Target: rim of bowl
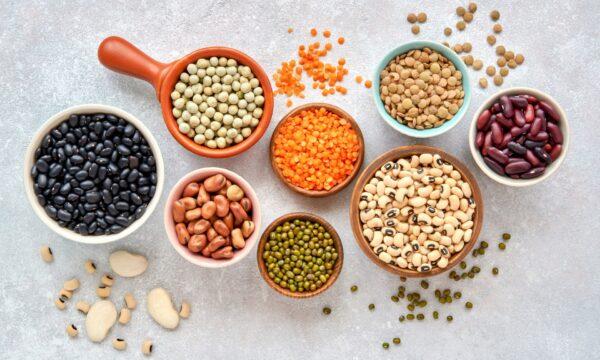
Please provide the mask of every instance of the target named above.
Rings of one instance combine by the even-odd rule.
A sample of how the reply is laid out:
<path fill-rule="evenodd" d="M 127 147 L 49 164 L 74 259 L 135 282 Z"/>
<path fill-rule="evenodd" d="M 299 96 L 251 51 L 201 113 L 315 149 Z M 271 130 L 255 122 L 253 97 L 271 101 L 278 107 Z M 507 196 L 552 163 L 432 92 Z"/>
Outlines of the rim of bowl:
<path fill-rule="evenodd" d="M 364 160 L 365 142 L 360 127 L 354 118 L 344 110 L 339 107 L 326 103 L 314 102 L 301 105 L 291 110 L 279 121 L 270 138 L 269 151 L 271 167 L 274 172 L 277 176 L 287 187 L 296 192 L 309 197 L 326 197 L 338 193 L 349 185 L 358 174 L 362 166 Z M 281 126 L 291 117 L 302 111 L 315 108 L 322 108 L 326 109 L 331 112 L 348 121 L 357 134 L 360 149 L 358 158 L 355 163 L 352 172 L 346 179 L 329 190 L 324 190 L 320 191 L 314 190 L 308 190 L 295 185 L 286 180 L 280 170 L 275 164 L 273 156 L 274 143 L 276 135 L 278 134 Z"/>
<path fill-rule="evenodd" d="M 205 167 L 190 172 L 185 175 L 171 188 L 165 205 L 164 216 L 164 226 L 170 243 L 178 253 L 178 254 L 191 263 L 198 266 L 208 268 L 223 268 L 237 263 L 247 256 L 258 241 L 261 223 L 261 211 L 258 197 L 249 183 L 240 175 L 232 171 L 218 167 Z M 255 225 L 255 230 L 247 240 L 244 249 L 234 251 L 234 257 L 230 259 L 220 260 L 205 257 L 192 253 L 185 247 L 179 243 L 175 231 L 175 223 L 172 217 L 172 204 L 181 196 L 181 192 L 189 182 L 202 180 L 216 174 L 222 174 L 233 183 L 241 187 L 246 195 L 252 203 L 252 220 Z"/>
<path fill-rule="evenodd" d="M 542 182 L 556 172 L 565 159 L 568 150 L 570 137 L 570 131 L 567 117 L 565 111 L 555 99 L 549 95 L 537 89 L 526 87 L 513 87 L 501 90 L 488 97 L 477 110 L 472 119 L 469 130 L 468 138 L 470 151 L 479 168 L 490 178 L 499 183 L 507 186 L 520 187 L 530 186 Z M 563 134 L 563 147 L 560 156 L 547 167 L 543 175 L 532 179 L 514 179 L 497 174 L 486 165 L 481 154 L 475 144 L 475 139 L 477 131 L 476 126 L 477 119 L 482 112 L 489 107 L 503 95 L 515 95 L 517 94 L 529 94 L 534 96 L 549 103 L 557 110 L 561 118 L 558 124 Z"/>
<path fill-rule="evenodd" d="M 164 164 L 162 155 L 158 144 L 148 128 L 135 116 L 119 108 L 113 106 L 100 104 L 83 104 L 67 108 L 53 115 L 40 126 L 28 146 L 26 151 L 24 164 L 24 182 L 27 198 L 37 216 L 52 230 L 59 235 L 72 241 L 90 244 L 102 244 L 117 241 L 133 233 L 145 223 L 154 211 L 160 199 L 164 184 Z M 34 162 L 35 151 L 39 146 L 43 138 L 51 129 L 67 119 L 71 114 L 91 114 L 93 113 L 107 113 L 115 115 L 133 124 L 142 134 L 151 148 L 156 161 L 157 184 L 155 194 L 149 203 L 143 215 L 122 231 L 116 234 L 106 235 L 82 235 L 61 226 L 47 215 L 44 209 L 38 202 L 33 190 L 33 180 L 29 174 Z"/>
<path fill-rule="evenodd" d="M 378 111 L 380 115 L 385 121 L 389 125 L 397 131 L 405 135 L 416 138 L 426 138 L 438 136 L 448 131 L 457 125 L 462 119 L 466 113 L 470 104 L 471 98 L 471 85 L 468 71 L 465 64 L 453 50 L 442 44 L 430 41 L 420 40 L 407 42 L 401 45 L 388 52 L 377 65 L 373 78 L 372 94 Z M 379 89 L 380 85 L 380 74 L 393 58 L 412 50 L 425 48 L 426 47 L 430 48 L 441 54 L 453 63 L 453 64 L 462 74 L 462 82 L 463 90 L 465 94 L 462 105 L 452 119 L 445 122 L 440 126 L 435 128 L 420 130 L 414 129 L 400 123 L 395 119 L 391 117 L 385 109 L 380 97 Z"/>
<path fill-rule="evenodd" d="M 214 46 L 199 49 L 171 63 L 160 85 L 159 101 L 165 123 L 169 131 L 176 141 L 189 151 L 201 156 L 212 158 L 224 158 L 236 156 L 251 148 L 264 136 L 272 118 L 274 103 L 274 96 L 269 77 L 259 63 L 248 55 L 236 49 L 226 47 Z M 254 75 L 258 79 L 263 90 L 265 101 L 263 105 L 263 113 L 258 125 L 253 130 L 250 136 L 239 143 L 222 149 L 211 149 L 204 145 L 199 145 L 186 135 L 179 132 L 176 120 L 172 113 L 171 93 L 175 85 L 179 80 L 179 76 L 189 64 L 201 58 L 208 58 L 213 56 L 222 56 L 235 59 L 240 64 L 250 67 Z"/>
<path fill-rule="evenodd" d="M 339 276 L 343 267 L 343 262 L 344 254 L 343 245 L 340 236 L 332 225 L 320 216 L 306 212 L 295 212 L 282 215 L 270 223 L 260 237 L 259 244 L 257 248 L 257 261 L 260 274 L 265 281 L 272 289 L 285 296 L 297 299 L 303 299 L 313 297 L 322 293 L 329 289 L 335 283 Z M 268 277 L 265 263 L 261 255 L 265 243 L 271 231 L 282 223 L 291 219 L 296 219 L 307 220 L 321 224 L 331 235 L 337 248 L 338 254 L 338 260 L 334 266 L 334 270 L 332 274 L 325 284 L 315 291 L 299 293 L 300 292 L 292 292 L 288 289 L 282 288 Z"/>
<path fill-rule="evenodd" d="M 477 242 L 483 226 L 484 214 L 484 201 L 478 184 L 475 177 L 469 170 L 467 166 L 458 159 L 452 155 L 439 148 L 425 145 L 408 145 L 394 148 L 380 155 L 369 164 L 361 174 L 354 187 L 350 202 L 350 209 L 349 211 L 351 228 L 355 239 L 362 251 L 370 260 L 381 268 L 391 273 L 405 277 L 418 278 L 432 277 L 448 271 L 462 261 L 471 251 Z M 415 270 L 405 269 L 381 261 L 362 234 L 362 226 L 360 222 L 358 207 L 359 198 L 364 186 L 381 166 L 388 161 L 390 161 L 415 154 L 421 154 L 425 152 L 438 153 L 445 160 L 449 162 L 467 179 L 472 191 L 472 195 L 476 200 L 477 205 L 473 221 L 474 222 L 472 236 L 470 241 L 464 245 L 463 249 L 449 258 L 449 262 L 447 267 L 442 269 L 437 267 L 428 272 L 419 272 Z"/>

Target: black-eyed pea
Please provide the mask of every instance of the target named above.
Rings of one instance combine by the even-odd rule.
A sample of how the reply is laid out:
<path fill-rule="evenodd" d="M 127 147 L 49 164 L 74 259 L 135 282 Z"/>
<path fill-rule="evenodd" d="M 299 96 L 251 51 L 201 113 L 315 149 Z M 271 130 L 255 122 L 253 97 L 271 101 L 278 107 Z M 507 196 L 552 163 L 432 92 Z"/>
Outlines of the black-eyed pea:
<path fill-rule="evenodd" d="M 79 280 L 75 278 L 68 280 L 64 283 L 63 288 L 65 290 L 71 291 L 72 292 L 78 289 L 80 285 Z"/>
<path fill-rule="evenodd" d="M 43 261 L 47 262 L 45 263 L 49 263 L 53 262 L 54 256 L 53 258 L 53 253 L 50 247 L 48 246 L 44 246 L 40 248 L 40 255 Z"/>
<path fill-rule="evenodd" d="M 125 340 L 121 338 L 117 338 L 113 340 L 112 345 L 114 349 L 121 351 L 125 350 L 127 348 L 127 344 Z"/>
<path fill-rule="evenodd" d="M 153 348 L 153 344 L 151 340 L 145 340 L 142 344 L 141 350 L 144 355 L 148 356 L 152 354 Z"/>
<path fill-rule="evenodd" d="M 385 263 L 392 263 L 393 260 L 391 255 L 387 252 L 385 251 L 381 251 L 378 255 L 379 259 Z"/>
<path fill-rule="evenodd" d="M 77 327 L 73 324 L 69 324 L 66 329 L 66 331 L 69 337 L 77 337 L 78 335 L 78 331 Z"/>
<path fill-rule="evenodd" d="M 128 309 L 132 310 L 136 308 L 137 304 L 135 297 L 129 292 L 125 294 L 124 299 L 125 304 Z"/>
<path fill-rule="evenodd" d="M 180 308 L 179 315 L 181 318 L 185 319 L 189 318 L 191 311 L 191 309 L 190 304 L 184 301 L 181 304 Z"/>
<path fill-rule="evenodd" d="M 442 257 L 437 261 L 436 266 L 437 266 L 443 269 L 444 268 L 446 268 L 448 264 L 448 259 L 446 257 Z"/>
<path fill-rule="evenodd" d="M 109 287 L 113 286 L 114 282 L 114 278 L 110 275 L 105 273 L 101 279 L 101 283 L 106 286 Z"/>
<path fill-rule="evenodd" d="M 109 297 L 111 293 L 111 286 L 101 285 L 96 289 L 96 292 L 97 296 L 103 299 Z"/>
<path fill-rule="evenodd" d="M 76 309 L 80 312 L 84 314 L 87 314 L 90 308 L 90 304 L 84 301 L 78 301 L 76 304 Z"/>
<path fill-rule="evenodd" d="M 73 291 L 70 291 L 65 289 L 61 289 L 61 290 L 59 293 L 59 297 L 64 300 L 66 301 L 70 299 L 71 299 L 72 295 L 73 295 Z"/>
<path fill-rule="evenodd" d="M 467 229 L 464 234 L 463 236 L 463 240 L 466 244 L 467 243 L 471 240 L 472 236 L 472 229 Z"/>
<path fill-rule="evenodd" d="M 64 310 L 66 307 L 66 300 L 64 300 L 64 299 L 60 297 L 56 299 L 55 302 L 54 301 L 56 307 L 60 310 Z"/>
<path fill-rule="evenodd" d="M 460 252 L 464 247 L 464 241 L 460 241 L 460 242 L 454 245 L 454 252 Z"/>
<path fill-rule="evenodd" d="M 84 266 L 87 273 L 91 274 L 95 273 L 96 269 L 97 269 L 95 264 L 92 260 L 88 259 L 85 263 L 85 265 Z"/>
<path fill-rule="evenodd" d="M 118 320 L 119 323 L 124 325 L 128 323 L 131 319 L 131 311 L 129 308 L 125 307 L 120 310 Z"/>

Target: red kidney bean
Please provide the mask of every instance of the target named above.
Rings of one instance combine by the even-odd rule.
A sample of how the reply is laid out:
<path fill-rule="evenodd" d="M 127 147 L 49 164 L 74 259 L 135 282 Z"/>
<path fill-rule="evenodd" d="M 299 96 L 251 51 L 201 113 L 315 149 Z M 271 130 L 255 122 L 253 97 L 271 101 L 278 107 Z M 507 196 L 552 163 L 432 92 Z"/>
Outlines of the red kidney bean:
<path fill-rule="evenodd" d="M 524 146 L 529 149 L 534 149 L 532 148 L 543 146 L 544 144 L 545 143 L 531 140 L 527 140 L 524 142 Z"/>
<path fill-rule="evenodd" d="M 500 126 L 497 122 L 495 122 L 491 124 L 491 128 L 492 140 L 495 145 L 498 145 L 502 142 L 503 138 L 503 134 L 502 130 Z"/>
<path fill-rule="evenodd" d="M 502 166 L 492 159 L 488 157 L 484 157 L 484 161 L 488 167 L 494 171 L 495 172 L 501 175 L 505 175 L 504 169 Z"/>
<path fill-rule="evenodd" d="M 520 127 L 522 127 L 527 123 L 522 111 L 517 109 L 514 113 L 514 124 Z"/>
<path fill-rule="evenodd" d="M 493 118 L 495 115 L 495 120 L 501 125 L 504 127 L 509 129 L 513 127 L 514 126 L 514 122 L 510 119 L 506 119 L 502 114 L 492 115 Z"/>
<path fill-rule="evenodd" d="M 549 137 L 547 132 L 541 131 L 535 135 L 532 135 L 530 132 L 527 136 L 527 138 L 531 140 L 545 142 L 547 141 Z"/>
<path fill-rule="evenodd" d="M 510 149 L 513 153 L 521 155 L 525 155 L 527 151 L 527 149 L 523 146 L 522 145 L 512 141 L 509 141 L 507 145 L 508 149 Z"/>
<path fill-rule="evenodd" d="M 539 104 L 540 109 L 542 109 L 553 121 L 557 122 L 560 120 L 560 116 L 553 107 L 544 101 L 540 101 Z"/>
<path fill-rule="evenodd" d="M 493 104 L 491 108 L 492 113 L 495 114 L 500 113 L 502 110 L 500 103 L 497 102 Z"/>
<path fill-rule="evenodd" d="M 511 136 L 510 132 L 506 132 L 508 133 L 505 133 L 501 144 L 497 147 L 500 149 L 505 149 L 508 143 L 512 138 L 512 134 Z"/>
<path fill-rule="evenodd" d="M 501 164 L 505 164 L 509 161 L 509 157 L 501 151 L 498 149 L 494 147 L 490 147 L 488 151 L 488 155 L 499 163 Z"/>
<path fill-rule="evenodd" d="M 480 130 L 485 129 L 488 125 L 490 121 L 492 113 L 488 110 L 486 110 L 478 117 L 477 124 L 477 129 Z"/>
<path fill-rule="evenodd" d="M 522 159 L 518 157 L 511 157 L 509 158 L 507 163 L 510 163 L 522 161 Z"/>
<path fill-rule="evenodd" d="M 528 104 L 524 114 L 525 120 L 527 123 L 531 123 L 534 120 L 535 112 L 533 105 L 529 104 Z"/>
<path fill-rule="evenodd" d="M 509 99 L 508 96 L 501 96 L 500 99 L 500 103 L 502 108 L 502 112 L 505 117 L 508 118 L 512 118 L 514 115 L 515 111 L 512 103 Z"/>
<path fill-rule="evenodd" d="M 553 161 L 552 160 L 550 156 L 544 149 L 540 147 L 537 147 L 533 149 L 534 154 L 541 160 L 547 164 L 549 164 Z"/>
<path fill-rule="evenodd" d="M 550 152 L 550 156 L 553 161 L 555 161 L 559 156 L 562 150 L 562 145 L 558 144 L 554 146 Z"/>
<path fill-rule="evenodd" d="M 527 160 L 531 165 L 535 167 L 540 165 L 541 163 L 540 161 L 531 150 L 527 150 L 526 154 L 525 155 L 525 160 Z"/>
<path fill-rule="evenodd" d="M 524 179 L 528 179 L 537 177 L 541 175 L 545 172 L 546 167 L 544 166 L 540 167 L 537 167 L 530 170 L 520 175 L 520 178 Z"/>
<path fill-rule="evenodd" d="M 513 137 L 526 133 L 528 131 L 529 131 L 531 125 L 529 124 L 525 124 L 525 126 L 521 127 L 516 126 L 512 128 L 511 128 L 510 132 Z"/>
<path fill-rule="evenodd" d="M 542 129 L 542 119 L 538 117 L 536 117 L 533 122 L 531 126 L 529 134 L 533 136 L 537 135 Z"/>
<path fill-rule="evenodd" d="M 527 107 L 528 103 L 527 99 L 524 98 L 520 96 L 512 96 L 508 99 L 510 99 L 514 107 L 516 107 L 520 109 L 524 109 Z"/>
<path fill-rule="evenodd" d="M 538 101 L 539 100 L 535 97 L 531 95 L 527 94 L 524 94 L 520 96 L 524 98 L 528 101 L 528 103 L 532 104 L 536 104 Z"/>
<path fill-rule="evenodd" d="M 531 164 L 528 162 L 524 160 L 520 160 L 518 161 L 512 162 L 506 165 L 504 169 L 506 173 L 506 174 L 510 175 L 515 174 L 520 174 L 527 171 L 531 168 Z"/>
<path fill-rule="evenodd" d="M 488 131 L 485 136 L 484 139 L 483 147 L 481 152 L 485 157 L 488 153 L 488 151 L 490 147 L 492 144 L 492 132 L 490 131 Z"/>
<path fill-rule="evenodd" d="M 550 136 L 556 144 L 562 144 L 563 142 L 563 136 L 562 132 L 559 127 L 555 124 L 551 122 L 547 124 L 547 130 Z"/>
<path fill-rule="evenodd" d="M 483 144 L 484 138 L 484 133 L 482 131 L 478 131 L 476 137 L 476 144 L 478 148 L 481 148 Z"/>

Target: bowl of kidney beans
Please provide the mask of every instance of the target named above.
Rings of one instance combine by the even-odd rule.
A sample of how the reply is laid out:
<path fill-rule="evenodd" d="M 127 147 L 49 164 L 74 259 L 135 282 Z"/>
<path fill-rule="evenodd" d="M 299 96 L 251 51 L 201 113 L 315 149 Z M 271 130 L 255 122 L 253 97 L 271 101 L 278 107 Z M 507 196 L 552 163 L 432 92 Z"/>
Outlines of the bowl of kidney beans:
<path fill-rule="evenodd" d="M 115 241 L 132 233 L 144 223 L 156 207 L 162 191 L 164 179 L 163 159 L 156 141 L 146 127 L 133 115 L 112 106 L 89 104 L 72 107 L 62 111 L 47 120 L 36 133 L 27 150 L 24 171 L 25 187 L 29 202 L 40 219 L 59 235 L 74 241 L 96 244 Z"/>
<path fill-rule="evenodd" d="M 475 161 L 485 174 L 500 183 L 511 186 L 527 186 L 541 182 L 555 172 L 564 159 L 569 143 L 569 128 L 567 118 L 562 108 L 553 98 L 535 89 L 519 87 L 507 89 L 497 93 L 487 100 L 476 112 L 472 122 L 469 134 L 470 149 Z"/>

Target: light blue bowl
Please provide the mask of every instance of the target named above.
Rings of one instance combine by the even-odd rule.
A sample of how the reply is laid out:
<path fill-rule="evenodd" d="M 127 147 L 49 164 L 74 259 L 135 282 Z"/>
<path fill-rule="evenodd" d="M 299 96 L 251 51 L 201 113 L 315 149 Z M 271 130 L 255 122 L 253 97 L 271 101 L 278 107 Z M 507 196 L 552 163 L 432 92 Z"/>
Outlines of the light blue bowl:
<path fill-rule="evenodd" d="M 394 49 L 385 56 L 378 65 L 375 71 L 372 90 L 374 99 L 379 113 L 386 122 L 397 131 L 406 135 L 417 138 L 425 138 L 437 136 L 453 128 L 464 116 L 469 106 L 471 98 L 471 86 L 466 66 L 456 53 L 447 47 L 439 43 L 428 41 L 413 41 L 404 44 Z M 462 73 L 462 83 L 464 94 L 463 104 L 453 118 L 437 128 L 426 129 L 422 130 L 414 129 L 400 123 L 388 114 L 380 97 L 379 89 L 380 87 L 380 74 L 393 58 L 414 49 L 421 49 L 426 47 L 436 51 L 444 56 L 453 63 L 456 68 Z"/>

